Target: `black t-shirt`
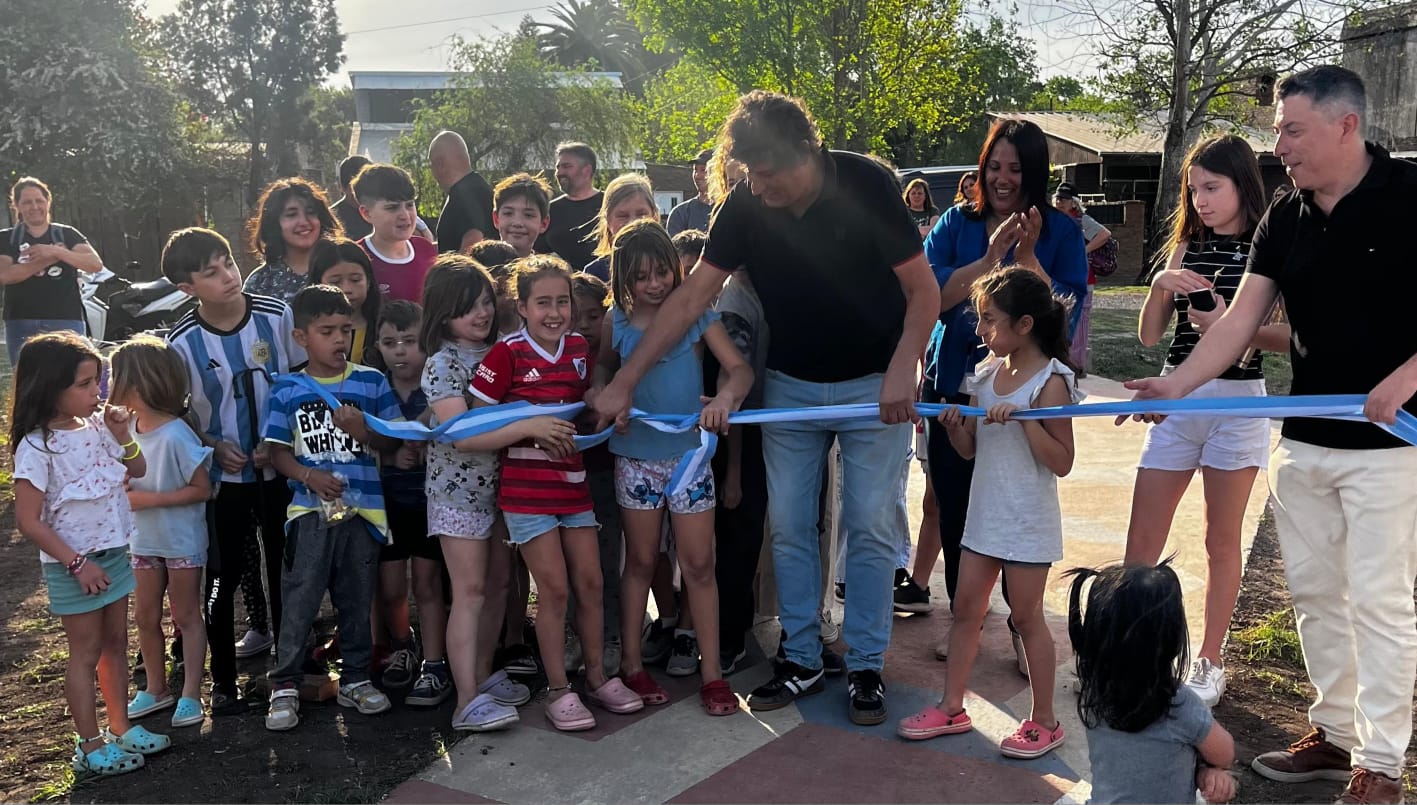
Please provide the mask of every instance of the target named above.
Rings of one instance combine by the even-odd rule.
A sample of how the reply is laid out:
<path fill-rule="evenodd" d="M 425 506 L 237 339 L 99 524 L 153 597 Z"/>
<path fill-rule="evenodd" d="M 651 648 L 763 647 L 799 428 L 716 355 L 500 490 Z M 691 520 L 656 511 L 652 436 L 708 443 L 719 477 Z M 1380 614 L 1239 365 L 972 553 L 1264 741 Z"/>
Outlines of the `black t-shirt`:
<path fill-rule="evenodd" d="M 805 381 L 823 383 L 849 380 L 886 371 L 903 330 L 906 301 L 894 268 L 922 253 L 923 244 L 893 176 L 875 163 L 856 153 L 822 150 L 825 173 L 820 195 L 799 219 L 786 209 L 769 208 L 742 182 L 723 203 L 712 222 L 702 260 L 726 272 L 746 266 L 761 301 L 771 337 L 766 367 Z"/>
<path fill-rule="evenodd" d="M 1411 269 L 1411 239 L 1402 235 L 1417 217 L 1417 165 L 1391 158 L 1385 150 L 1370 143 L 1367 147 L 1373 161 L 1364 179 L 1325 215 L 1313 202 L 1313 192 L 1292 190 L 1275 200 L 1258 226 L 1252 243 L 1248 270 L 1277 282 L 1294 335 L 1291 343 L 1292 395 L 1337 394 L 1366 394 L 1417 353 L 1417 329 L 1411 322 L 1413 300 L 1417 298 L 1417 272 Z M 1284 420 L 1283 436 L 1322 447 L 1342 449 L 1378 449 L 1402 446 L 1406 443 L 1369 423 L 1297 418 Z M 1402 407 L 1417 415 L 1416 398 Z"/>
<path fill-rule="evenodd" d="M 462 239 L 468 231 L 475 229 L 481 232 L 485 239 L 494 239 L 498 236 L 492 220 L 493 193 L 491 188 L 483 177 L 474 170 L 454 184 L 449 190 L 447 199 L 438 220 L 435 234 L 440 252 L 460 252 Z"/>
<path fill-rule="evenodd" d="M 353 240 L 360 240 L 372 233 L 372 225 L 360 215 L 358 202 L 351 197 L 345 196 L 331 206 L 331 210 L 340 222 L 344 231 L 344 237 Z"/>
<path fill-rule="evenodd" d="M 1182 267 L 1190 270 L 1211 281 L 1214 292 L 1224 300 L 1227 306 L 1231 304 L 1243 276 L 1250 247 L 1251 234 L 1247 232 L 1237 236 L 1215 236 L 1207 232 L 1193 239 L 1183 254 Z M 1175 332 L 1166 357 L 1166 365 L 1173 367 L 1181 365 L 1201 338 L 1189 319 L 1190 307 L 1189 296 L 1176 293 L 1174 300 L 1177 317 Z M 1250 380 L 1263 379 L 1262 352 L 1254 350 L 1249 361 L 1243 366 L 1231 365 L 1218 377 L 1228 380 Z"/>
<path fill-rule="evenodd" d="M 939 216 L 939 210 L 932 206 L 924 210 L 918 211 L 911 209 L 909 211 L 914 222 L 917 227 L 923 227 L 930 224 L 930 219 Z"/>
<path fill-rule="evenodd" d="M 84 310 L 78 281 L 79 270 L 63 262 L 51 266 L 44 274 L 5 287 L 3 314 L 4 320 L 21 319 L 84 319 Z M 63 246 L 71 248 L 89 242 L 77 229 L 61 224 L 53 224 L 41 236 L 35 237 L 21 224 L 22 244 L 28 245 L 53 243 L 53 234 L 56 230 Z M 0 230 L 0 247 L 9 258 L 19 263 L 21 249 L 16 248 L 15 228 Z"/>
<path fill-rule="evenodd" d="M 596 191 L 592 196 L 580 201 L 572 200 L 563 194 L 550 202 L 550 223 L 548 229 L 537 242 L 535 248 L 537 252 L 554 252 L 569 264 L 573 271 L 579 271 L 595 259 L 594 250 L 596 243 L 594 236 L 595 226 L 603 201 L 604 191 Z"/>

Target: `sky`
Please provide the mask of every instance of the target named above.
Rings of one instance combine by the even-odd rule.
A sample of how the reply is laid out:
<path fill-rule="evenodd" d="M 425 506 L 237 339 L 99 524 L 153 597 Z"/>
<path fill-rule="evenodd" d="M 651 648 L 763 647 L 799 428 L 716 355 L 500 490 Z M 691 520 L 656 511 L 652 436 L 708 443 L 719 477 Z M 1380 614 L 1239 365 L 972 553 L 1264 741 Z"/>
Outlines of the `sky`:
<path fill-rule="evenodd" d="M 447 70 L 449 53 L 448 42 L 453 35 L 469 38 L 514 31 L 523 17 L 530 15 L 539 20 L 548 19 L 555 0 L 337 0 L 336 7 L 346 37 L 344 69 L 329 82 L 334 85 L 348 85 L 348 71 L 415 70 Z M 1016 0 L 1021 31 L 1034 39 L 1039 51 L 1038 63 L 1043 76 L 1073 73 L 1087 68 L 1087 59 L 1080 52 L 1081 41 L 1067 34 L 1067 25 L 1057 10 L 1058 6 L 1048 0 Z M 174 11 L 180 0 L 147 0 L 148 15 L 157 17 Z"/>

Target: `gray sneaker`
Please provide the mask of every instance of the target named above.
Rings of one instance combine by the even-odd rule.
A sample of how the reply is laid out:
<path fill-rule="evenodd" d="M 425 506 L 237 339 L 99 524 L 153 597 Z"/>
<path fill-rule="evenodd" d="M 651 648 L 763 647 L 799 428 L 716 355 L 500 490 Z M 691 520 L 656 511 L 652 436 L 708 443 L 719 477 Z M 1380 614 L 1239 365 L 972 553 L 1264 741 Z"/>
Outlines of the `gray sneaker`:
<path fill-rule="evenodd" d="M 666 661 L 671 652 L 674 635 L 674 628 L 664 625 L 662 621 L 658 619 L 648 621 L 643 630 L 641 640 L 641 652 L 642 662 L 647 665 L 655 665 Z"/>
<path fill-rule="evenodd" d="M 699 654 L 696 636 L 691 632 L 675 634 L 672 645 L 672 649 L 666 665 L 666 673 L 675 677 L 690 676 L 699 671 Z"/>
<path fill-rule="evenodd" d="M 620 637 L 610 637 L 605 639 L 603 646 L 602 668 L 607 677 L 619 674 L 622 656 L 622 647 Z"/>
<path fill-rule="evenodd" d="M 412 648 L 401 648 L 392 652 L 382 675 L 382 680 L 385 686 L 393 688 L 405 688 L 414 681 L 415 669 L 420 661 Z"/>
<path fill-rule="evenodd" d="M 583 664 L 583 653 L 580 638 L 568 623 L 565 628 L 564 663 L 565 672 L 569 675 L 575 674 Z"/>

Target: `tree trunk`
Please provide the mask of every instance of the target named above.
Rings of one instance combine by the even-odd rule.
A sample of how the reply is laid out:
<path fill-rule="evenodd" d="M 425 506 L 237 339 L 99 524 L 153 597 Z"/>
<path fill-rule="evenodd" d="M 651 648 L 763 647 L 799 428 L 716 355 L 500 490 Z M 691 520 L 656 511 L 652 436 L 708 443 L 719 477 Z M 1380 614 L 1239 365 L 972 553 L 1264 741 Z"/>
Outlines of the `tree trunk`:
<path fill-rule="evenodd" d="M 1191 118 L 1192 96 L 1189 81 L 1189 63 L 1193 47 L 1191 23 L 1191 0 L 1175 0 L 1173 6 L 1175 41 L 1172 56 L 1170 89 L 1171 101 L 1167 113 L 1157 193 L 1150 223 L 1152 250 L 1153 254 L 1164 246 L 1167 236 L 1169 219 L 1179 202 L 1184 183 L 1179 170 L 1195 134 L 1187 126 Z M 1151 265 L 1146 265 L 1141 276 L 1143 281 L 1151 275 Z"/>

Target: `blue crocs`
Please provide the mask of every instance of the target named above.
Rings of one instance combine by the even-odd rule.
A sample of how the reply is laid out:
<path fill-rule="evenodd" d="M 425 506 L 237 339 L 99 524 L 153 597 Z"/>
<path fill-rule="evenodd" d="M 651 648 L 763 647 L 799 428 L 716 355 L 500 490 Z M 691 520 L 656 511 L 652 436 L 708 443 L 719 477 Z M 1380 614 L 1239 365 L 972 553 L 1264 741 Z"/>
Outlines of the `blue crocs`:
<path fill-rule="evenodd" d="M 72 768 L 78 774 L 90 773 L 106 776 L 118 775 L 140 769 L 146 761 L 142 755 L 126 752 L 110 743 L 105 742 L 98 749 L 85 753 L 81 750 L 82 740 L 78 740 L 76 744 L 75 754 L 72 760 Z"/>
<path fill-rule="evenodd" d="M 171 727 L 178 728 L 195 725 L 199 725 L 204 721 L 205 717 L 200 700 L 183 696 L 178 702 L 171 719 Z"/>
<path fill-rule="evenodd" d="M 169 694 L 165 698 L 159 699 L 146 691 L 139 691 L 127 705 L 127 714 L 129 719 L 141 718 L 155 712 L 171 707 L 176 703 L 176 699 Z"/>
<path fill-rule="evenodd" d="M 119 749 L 129 753 L 135 753 L 143 755 L 150 755 L 158 753 L 170 748 L 171 740 L 168 736 L 151 733 L 141 726 L 133 725 L 123 736 L 115 736 L 110 729 L 105 729 L 104 736 L 108 741 Z"/>

